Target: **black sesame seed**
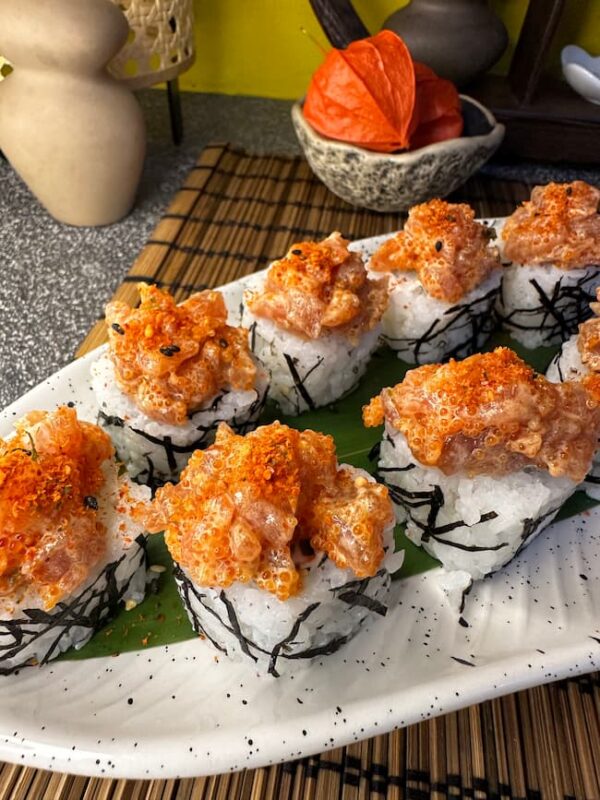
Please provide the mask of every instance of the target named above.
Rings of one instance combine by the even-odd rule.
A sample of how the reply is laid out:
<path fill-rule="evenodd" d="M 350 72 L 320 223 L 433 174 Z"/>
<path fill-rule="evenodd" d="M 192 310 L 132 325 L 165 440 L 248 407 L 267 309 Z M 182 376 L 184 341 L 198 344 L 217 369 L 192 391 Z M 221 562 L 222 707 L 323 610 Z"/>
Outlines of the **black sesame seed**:
<path fill-rule="evenodd" d="M 84 496 L 84 506 L 93 510 L 98 510 L 98 503 L 97 499 L 93 496 Z"/>
<path fill-rule="evenodd" d="M 296 248 L 291 251 L 292 254 L 298 256 L 302 255 L 302 250 Z"/>
<path fill-rule="evenodd" d="M 221 348 L 226 348 L 228 347 L 228 343 L 226 339 L 222 338 L 219 340 L 219 344 Z"/>
<path fill-rule="evenodd" d="M 566 194 L 567 196 L 571 196 L 573 191 L 572 187 L 570 186 L 569 185 L 566 189 Z"/>
<path fill-rule="evenodd" d="M 124 329 L 117 323 L 112 323 L 111 327 L 114 331 L 120 335 L 124 335 Z"/>
<path fill-rule="evenodd" d="M 180 352 L 180 348 L 176 345 L 168 345 L 160 348 L 160 352 L 167 357 L 172 357 L 175 353 Z"/>
<path fill-rule="evenodd" d="M 439 252 L 441 251 L 443 246 L 443 242 L 440 240 L 439 240 L 435 242 L 435 249 L 438 253 Z"/>

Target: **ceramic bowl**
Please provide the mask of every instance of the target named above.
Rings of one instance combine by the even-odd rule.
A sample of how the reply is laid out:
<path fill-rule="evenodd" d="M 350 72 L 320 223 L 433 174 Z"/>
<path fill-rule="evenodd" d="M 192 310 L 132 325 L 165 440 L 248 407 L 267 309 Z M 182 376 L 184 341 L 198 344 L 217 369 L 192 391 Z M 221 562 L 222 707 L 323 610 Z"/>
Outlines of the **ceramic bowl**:
<path fill-rule="evenodd" d="M 491 157 L 503 140 L 504 126 L 498 123 L 491 112 L 472 98 L 461 95 L 465 131 L 462 136 L 415 150 L 393 154 L 375 152 L 324 137 L 315 131 L 304 118 L 301 103 L 295 103 L 292 109 L 292 119 L 299 142 L 313 171 L 332 192 L 353 205 L 383 212 L 408 210 L 412 206 L 435 197 L 444 197 L 461 185 Z"/>
<path fill-rule="evenodd" d="M 565 78 L 571 87 L 586 100 L 595 104 L 600 104 L 600 57 L 593 57 L 582 48 L 574 45 L 567 45 L 561 52 L 562 71 Z"/>

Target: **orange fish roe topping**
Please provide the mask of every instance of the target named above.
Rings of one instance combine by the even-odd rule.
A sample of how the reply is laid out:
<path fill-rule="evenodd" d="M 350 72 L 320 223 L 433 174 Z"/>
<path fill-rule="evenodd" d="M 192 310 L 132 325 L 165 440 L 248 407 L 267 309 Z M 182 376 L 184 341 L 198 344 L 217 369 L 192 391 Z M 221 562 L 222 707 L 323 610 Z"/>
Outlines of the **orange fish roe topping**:
<path fill-rule="evenodd" d="M 366 426 L 381 424 L 384 420 L 405 435 L 413 455 L 424 465 L 440 468 L 446 474 L 456 473 L 502 475 L 531 465 L 547 470 L 553 477 L 566 476 L 580 482 L 588 471 L 600 431 L 600 393 L 593 387 L 577 382 L 551 383 L 535 372 L 512 351 L 506 348 L 498 348 L 492 353 L 480 354 L 442 365 L 428 365 L 408 371 L 403 382 L 390 389 L 385 389 L 363 409 L 363 420 Z"/>
<path fill-rule="evenodd" d="M 467 204 L 453 204 L 437 199 L 411 208 L 403 231 L 385 242 L 374 254 L 369 265 L 373 271 L 415 271 L 424 289 L 430 296 L 448 303 L 455 303 L 483 282 L 493 270 L 501 266 L 498 248 L 490 244 L 490 240 L 495 234 L 493 230 L 476 221 L 474 211 Z"/>
<path fill-rule="evenodd" d="M 115 454 L 110 439 L 98 426 L 78 420 L 74 408 L 61 407 L 54 412 L 31 412 L 15 425 L 16 435 L 8 441 L 0 440 L 0 596 L 33 587 L 43 600 L 46 608 L 52 608 L 59 600 L 73 591 L 88 575 L 90 570 L 102 556 L 106 547 L 106 529 L 97 519 L 95 495 L 105 483 L 101 464 Z"/>
<path fill-rule="evenodd" d="M 250 310 L 257 316 L 271 319 L 279 326 L 313 339 L 318 338 L 324 330 L 333 329 L 345 334 L 351 341 L 356 341 L 363 332 L 373 329 L 379 322 L 388 303 L 387 282 L 369 280 L 361 256 L 348 250 L 348 242 L 337 231 L 320 243 L 308 242 L 293 244 L 285 257 L 273 263 L 268 271 L 263 289 L 259 292 L 247 292 L 245 299 Z"/>
<path fill-rule="evenodd" d="M 297 564 L 302 546 L 325 552 L 338 567 L 352 569 L 359 578 L 375 575 L 383 558 L 383 530 L 394 518 L 386 488 L 338 466 L 332 437 L 311 431 L 296 431 L 277 422 L 260 428 L 244 437 L 236 435 L 225 423 L 220 424 L 214 444 L 205 450 L 195 452 L 177 485 L 168 484 L 159 490 L 146 517 L 146 527 L 151 532 L 165 531 L 165 538 L 172 557 L 185 568 L 198 585 L 226 588 L 236 581 L 245 583 L 252 580 L 261 588 L 285 600 L 301 591 L 301 576 Z"/>
<path fill-rule="evenodd" d="M 579 333 L 577 341 L 577 346 L 583 363 L 593 372 L 600 372 L 600 287 L 596 291 L 597 302 L 589 305 L 596 316 L 579 325 Z"/>
<path fill-rule="evenodd" d="M 179 306 L 169 293 L 154 286 L 138 284 L 141 305 L 134 309 L 119 300 L 106 305 L 106 313 L 111 357 L 114 364 L 117 383 L 123 391 L 133 397 L 139 408 L 151 418 L 176 425 L 186 424 L 189 414 L 224 389 L 253 389 L 255 384 L 256 366 L 249 349 L 247 330 L 227 325 L 227 312 L 222 295 L 216 291 L 206 291 L 194 294 Z"/>
<path fill-rule="evenodd" d="M 551 264 L 566 270 L 600 263 L 600 189 L 580 180 L 565 184 L 551 183 L 545 186 L 538 186 L 533 189 L 530 200 L 523 203 L 508 219 L 503 229 L 502 236 L 505 242 L 504 251 L 507 258 L 519 264 Z"/>

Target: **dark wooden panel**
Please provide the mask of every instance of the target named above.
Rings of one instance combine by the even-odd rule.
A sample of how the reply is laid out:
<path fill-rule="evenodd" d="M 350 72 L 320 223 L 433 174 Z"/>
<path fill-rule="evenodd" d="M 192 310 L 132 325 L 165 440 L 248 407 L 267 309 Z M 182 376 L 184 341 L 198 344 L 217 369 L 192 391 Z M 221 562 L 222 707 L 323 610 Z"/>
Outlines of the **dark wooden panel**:
<path fill-rule="evenodd" d="M 509 82 L 516 96 L 521 104 L 527 104 L 531 102 L 536 92 L 548 50 L 559 24 L 560 18 L 565 6 L 565 0 L 530 0 L 526 15 L 512 61 L 509 76 Z"/>
<path fill-rule="evenodd" d="M 506 137 L 499 154 L 544 161 L 554 161 L 593 164 L 600 164 L 600 107 L 587 102 L 577 95 L 566 83 L 543 76 L 530 104 L 522 105 L 506 79 L 488 75 L 468 92 L 489 108 L 506 127 Z"/>

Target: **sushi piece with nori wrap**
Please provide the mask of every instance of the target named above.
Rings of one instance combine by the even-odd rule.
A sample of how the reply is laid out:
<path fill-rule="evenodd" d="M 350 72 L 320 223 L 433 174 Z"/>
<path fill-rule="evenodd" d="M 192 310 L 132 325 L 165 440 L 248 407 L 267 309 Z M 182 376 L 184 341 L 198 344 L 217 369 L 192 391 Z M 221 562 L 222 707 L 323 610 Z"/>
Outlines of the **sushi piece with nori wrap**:
<path fill-rule="evenodd" d="M 145 520 L 150 533 L 165 530 L 165 541 L 176 564 L 175 575 L 180 594 L 194 629 L 220 653 L 255 665 L 258 670 L 275 676 L 314 657 L 332 654 L 359 632 L 367 623 L 386 614 L 393 601 L 391 575 L 400 567 L 403 553 L 394 553 L 394 515 L 387 489 L 362 470 L 338 464 L 332 437 L 311 431 L 296 431 L 277 422 L 240 437 L 223 423 L 211 448 L 194 453 L 178 484 L 159 489 Z"/>
<path fill-rule="evenodd" d="M 121 458 L 135 481 L 153 486 L 176 479 L 194 450 L 211 444 L 220 421 L 226 421 L 240 433 L 253 429 L 264 406 L 269 378 L 250 352 L 247 329 L 227 325 L 227 311 L 221 292 L 207 290 L 193 295 L 178 305 L 169 293 L 154 286 L 139 283 L 141 304 L 135 309 L 120 301 L 109 303 L 106 309 L 109 348 L 92 366 L 92 383 L 100 408 L 98 421 L 110 434 Z"/>
<path fill-rule="evenodd" d="M 530 200 L 523 203 L 507 220 L 502 231 L 504 261 L 509 263 L 505 266 L 501 292 L 497 308 L 503 327 L 515 339 L 528 348 L 557 345 L 577 332 L 578 325 L 590 316 L 589 304 L 594 300 L 594 290 L 600 279 L 600 189 L 582 181 L 562 184 L 554 183 L 533 188 Z"/>
<path fill-rule="evenodd" d="M 356 388 L 378 343 L 381 317 L 388 303 L 387 280 L 369 280 L 360 254 L 348 250 L 348 242 L 337 231 L 321 242 L 304 242 L 293 244 L 286 255 L 273 263 L 266 273 L 251 277 L 244 295 L 242 324 L 251 330 L 252 351 L 271 375 L 270 396 L 285 414 L 294 415 L 333 403 Z"/>
<path fill-rule="evenodd" d="M 390 303 L 382 318 L 383 340 L 404 361 L 413 365 L 440 361 L 453 357 L 464 357 L 478 350 L 486 343 L 497 323 L 494 307 L 500 288 L 502 273 L 498 248 L 492 242 L 496 234 L 493 228 L 477 221 L 473 210 L 467 204 L 451 204 L 438 198 L 411 208 L 404 229 L 384 242 L 372 256 L 368 265 L 371 275 L 389 275 Z"/>
<path fill-rule="evenodd" d="M 547 379 L 556 383 L 565 381 L 582 380 L 591 375 L 600 375 L 600 287 L 596 291 L 597 302 L 590 305 L 595 316 L 579 325 L 579 332 L 563 343 L 559 351 L 552 360 L 546 372 Z M 590 469 L 580 487 L 591 499 L 600 500 L 600 452 L 597 451 L 595 455 Z"/>
<path fill-rule="evenodd" d="M 386 423 L 378 461 L 378 474 L 388 487 L 400 521 L 406 522 L 406 536 L 440 561 L 450 576 L 443 579 L 447 585 L 467 587 L 472 580 L 480 579 L 504 566 L 548 524 L 588 472 L 600 432 L 600 379 L 552 384 L 506 348 L 441 365 L 426 365 L 408 372 L 402 383 L 381 392 L 362 412 L 367 427 Z"/>
<path fill-rule="evenodd" d="M 150 498 L 150 490 L 134 484 L 120 471 L 109 436 L 95 425 L 78 420 L 74 409 L 62 406 L 53 412 L 32 411 L 16 424 L 14 437 L 0 442 L 0 675 L 8 675 L 26 666 L 46 663 L 72 647 L 81 648 L 122 602 L 139 603 L 144 597 L 146 578 L 145 534 L 135 516 L 141 504 Z"/>

